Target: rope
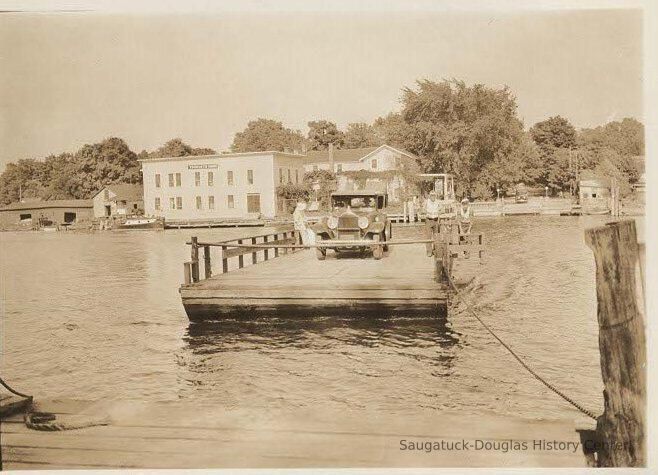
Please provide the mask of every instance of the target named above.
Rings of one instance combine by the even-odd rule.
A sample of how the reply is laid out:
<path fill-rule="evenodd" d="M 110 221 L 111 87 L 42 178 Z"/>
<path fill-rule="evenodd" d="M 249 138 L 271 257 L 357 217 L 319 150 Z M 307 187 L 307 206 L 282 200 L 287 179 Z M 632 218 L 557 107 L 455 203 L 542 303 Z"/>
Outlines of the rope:
<path fill-rule="evenodd" d="M 10 392 L 18 396 L 26 398 L 31 398 L 33 397 L 19 392 L 10 387 L 1 377 L 0 379 L 0 384 L 4 387 Z"/>
<path fill-rule="evenodd" d="M 593 413 L 576 402 L 558 389 L 539 375 L 515 353 L 513 349 L 507 344 L 482 320 L 461 295 L 450 276 L 448 274 L 448 281 L 450 285 L 472 316 L 476 318 L 478 321 L 528 372 L 553 392 L 569 403 L 582 413 L 597 421 L 597 417 Z"/>

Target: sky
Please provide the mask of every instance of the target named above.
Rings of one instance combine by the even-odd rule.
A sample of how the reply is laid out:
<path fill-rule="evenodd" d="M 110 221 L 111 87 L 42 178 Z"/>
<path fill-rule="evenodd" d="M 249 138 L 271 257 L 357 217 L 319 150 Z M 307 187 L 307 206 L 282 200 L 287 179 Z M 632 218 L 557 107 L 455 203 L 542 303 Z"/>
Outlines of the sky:
<path fill-rule="evenodd" d="M 52 153 L 73 152 L 84 145 L 112 136 L 122 137 L 134 151 L 151 150 L 177 136 L 193 146 L 227 150 L 235 133 L 256 117 L 272 118 L 306 134 L 308 120 L 329 119 L 342 127 L 351 122 L 372 122 L 375 118 L 399 110 L 402 87 L 413 87 L 415 80 L 453 78 L 494 87 L 508 86 L 517 98 L 519 115 L 526 127 L 556 114 L 567 118 L 577 127 L 592 127 L 628 116 L 643 120 L 642 75 L 642 14 L 640 10 L 609 10 L 516 12 L 489 11 L 301 12 L 216 12 L 211 14 L 99 13 L 6 13 L 0 15 L 0 172 L 8 162 L 23 158 L 42 158 Z"/>

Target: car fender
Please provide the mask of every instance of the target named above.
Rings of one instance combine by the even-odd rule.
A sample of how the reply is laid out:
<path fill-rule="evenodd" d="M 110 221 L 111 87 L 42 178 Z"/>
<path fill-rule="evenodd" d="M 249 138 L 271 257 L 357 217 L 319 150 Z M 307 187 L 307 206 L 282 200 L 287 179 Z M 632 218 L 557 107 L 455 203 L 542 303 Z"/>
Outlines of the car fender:
<path fill-rule="evenodd" d="M 326 224 L 326 222 L 319 222 L 310 226 L 311 229 L 316 235 L 326 239 L 331 239 L 334 233 Z"/>
<path fill-rule="evenodd" d="M 377 234 L 381 233 L 385 230 L 386 224 L 385 222 L 372 222 L 365 232 L 368 234 Z"/>

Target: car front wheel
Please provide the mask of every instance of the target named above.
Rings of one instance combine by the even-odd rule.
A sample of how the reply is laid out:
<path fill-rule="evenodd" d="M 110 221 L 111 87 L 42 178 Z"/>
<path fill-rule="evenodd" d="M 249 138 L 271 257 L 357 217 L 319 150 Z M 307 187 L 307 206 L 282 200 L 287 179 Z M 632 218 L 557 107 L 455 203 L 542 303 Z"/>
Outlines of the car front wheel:
<path fill-rule="evenodd" d="M 377 244 L 373 246 L 373 258 L 376 260 L 380 260 L 383 256 L 383 245 L 379 244 Z M 372 240 L 378 243 L 381 240 L 380 235 L 374 235 Z"/>

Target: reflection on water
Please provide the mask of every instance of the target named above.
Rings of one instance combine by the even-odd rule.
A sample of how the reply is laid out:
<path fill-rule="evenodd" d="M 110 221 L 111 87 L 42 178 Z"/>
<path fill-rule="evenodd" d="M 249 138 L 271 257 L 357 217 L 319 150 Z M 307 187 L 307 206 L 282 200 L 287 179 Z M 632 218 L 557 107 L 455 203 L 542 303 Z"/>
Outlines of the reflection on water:
<path fill-rule="evenodd" d="M 402 414 L 421 407 L 474 413 L 498 413 L 537 417 L 581 417 L 527 374 L 455 300 L 447 317 L 349 318 L 345 316 L 287 319 L 282 316 L 190 324 L 183 311 L 177 289 L 182 278 L 182 263 L 189 258 L 187 245 L 191 231 L 158 232 L 60 233 L 3 233 L 0 237 L 0 270 L 3 300 L 1 374 L 19 389 L 41 397 L 110 398 L 205 400 L 228 407 L 271 407 L 334 406 L 339 409 L 367 408 Z M 584 228 L 601 223 L 603 218 L 521 217 L 476 221 L 476 225 L 487 237 L 487 259 L 463 297 L 535 369 L 565 392 L 595 411 L 600 409 L 602 392 L 598 354 L 593 258 L 583 239 Z M 246 230 L 213 230 L 194 232 L 202 239 L 235 238 Z"/>

